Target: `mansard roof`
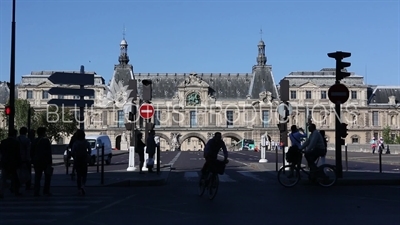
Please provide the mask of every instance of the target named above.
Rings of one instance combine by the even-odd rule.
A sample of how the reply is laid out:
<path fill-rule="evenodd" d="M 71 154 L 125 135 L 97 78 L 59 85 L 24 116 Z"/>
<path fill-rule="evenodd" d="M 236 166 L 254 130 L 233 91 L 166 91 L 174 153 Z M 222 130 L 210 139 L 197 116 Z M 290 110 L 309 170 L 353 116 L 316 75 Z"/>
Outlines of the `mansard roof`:
<path fill-rule="evenodd" d="M 335 82 L 336 73 L 334 68 L 324 68 L 319 71 L 308 71 L 292 72 L 284 78 L 290 81 L 289 82 L 290 86 L 300 86 L 308 82 L 311 82 L 319 86 L 332 86 Z M 344 79 L 341 82 L 346 85 L 359 86 L 365 86 L 364 80 L 364 76 L 357 75 L 353 72 L 351 72 L 351 76 Z"/>
<path fill-rule="evenodd" d="M 253 99 L 259 99 L 259 92 L 267 91 L 271 92 L 274 98 L 279 98 L 270 67 L 265 66 L 253 70 L 253 73 L 197 73 L 197 77 L 208 84 L 209 94 L 215 96 L 216 99 L 246 99 L 248 96 Z M 151 79 L 153 82 L 153 99 L 171 99 L 178 90 L 178 86 L 184 82 L 189 77 L 191 73 L 135 73 L 134 75 L 136 80 L 138 80 L 138 94 L 142 93 L 141 82 L 144 79 Z"/>
<path fill-rule="evenodd" d="M 380 105 L 399 105 L 400 107 L 400 86 L 376 86 L 371 88 L 373 89 L 373 90 L 371 95 L 368 100 L 368 104 L 375 105 L 373 104 Z M 388 102 L 392 95 L 394 99 L 394 100 L 393 104 Z"/>

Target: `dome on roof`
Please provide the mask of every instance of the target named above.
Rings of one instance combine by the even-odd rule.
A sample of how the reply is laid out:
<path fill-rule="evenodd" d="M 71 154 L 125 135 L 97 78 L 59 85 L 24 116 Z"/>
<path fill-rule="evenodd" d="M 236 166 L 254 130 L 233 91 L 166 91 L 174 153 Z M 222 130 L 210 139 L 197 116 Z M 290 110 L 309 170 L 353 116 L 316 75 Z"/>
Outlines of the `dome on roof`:
<path fill-rule="evenodd" d="M 121 45 L 128 45 L 125 39 L 123 39 L 120 44 Z"/>
<path fill-rule="evenodd" d="M 265 45 L 264 41 L 263 40 L 259 40 L 261 41 L 257 44 L 260 45 Z"/>

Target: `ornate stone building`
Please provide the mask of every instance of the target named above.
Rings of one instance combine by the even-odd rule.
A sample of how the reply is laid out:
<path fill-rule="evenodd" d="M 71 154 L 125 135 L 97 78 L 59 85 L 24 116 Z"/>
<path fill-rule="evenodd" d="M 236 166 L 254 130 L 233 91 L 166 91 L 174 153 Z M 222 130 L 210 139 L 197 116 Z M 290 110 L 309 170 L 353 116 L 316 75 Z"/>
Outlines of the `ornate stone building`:
<path fill-rule="evenodd" d="M 125 125 L 130 101 L 127 86 L 129 80 L 135 78 L 138 82 L 138 93 L 141 93 L 141 80 L 150 78 L 153 82 L 153 104 L 155 108 L 155 114 L 152 121 L 155 125 L 157 134 L 160 138 L 162 150 L 201 150 L 214 132 L 220 131 L 229 147 L 243 139 L 253 139 L 258 146 L 262 134 L 268 133 L 275 142 L 279 140 L 278 122 L 279 86 L 275 83 L 271 65 L 267 65 L 267 58 L 265 54 L 265 43 L 261 40 L 258 45 L 257 64 L 253 66 L 250 73 L 134 73 L 132 66 L 129 62 L 127 41 L 123 39 L 120 46 L 119 64 L 114 66 L 114 73 L 109 85 L 106 85 L 102 77 L 95 74 L 95 96 L 89 97 L 95 100 L 95 105 L 87 111 L 85 127 L 88 134 L 109 134 L 114 148 L 127 149 L 130 132 L 126 131 Z M 373 135 L 377 137 L 382 135 L 383 128 L 387 125 L 391 126 L 394 136 L 399 135 L 400 118 L 399 113 L 400 87 L 380 87 L 366 85 L 362 76 L 354 74 L 342 81 L 350 88 L 350 99 L 343 107 L 342 121 L 349 124 L 349 134 L 345 142 L 352 143 L 367 143 Z M 334 69 L 322 69 L 321 71 L 307 72 L 293 72 L 284 77 L 290 83 L 290 100 L 293 110 L 290 116 L 289 125 L 295 124 L 304 128 L 309 115 L 313 120 L 319 129 L 325 129 L 330 143 L 334 143 L 334 108 L 327 96 L 329 87 L 334 83 L 335 73 Z M 47 92 L 50 87 L 54 86 L 47 78 L 53 71 L 41 71 L 22 76 L 22 80 L 18 87 L 18 98 L 28 99 L 35 108 L 44 110 L 49 99 L 59 96 L 50 96 Z M 139 119 L 138 128 L 143 129 L 143 121 Z M 68 142 L 67 138 L 59 142 Z"/>

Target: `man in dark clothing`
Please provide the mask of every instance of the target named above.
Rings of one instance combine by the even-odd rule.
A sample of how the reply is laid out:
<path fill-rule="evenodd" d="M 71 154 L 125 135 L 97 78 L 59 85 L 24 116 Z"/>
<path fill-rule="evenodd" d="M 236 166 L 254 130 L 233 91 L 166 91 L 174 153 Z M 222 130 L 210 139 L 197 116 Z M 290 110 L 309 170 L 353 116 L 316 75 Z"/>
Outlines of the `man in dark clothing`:
<path fill-rule="evenodd" d="M 136 152 L 138 154 L 139 158 L 139 168 L 140 174 L 143 174 L 142 167 L 143 169 L 144 161 L 144 149 L 146 146 L 142 140 L 143 135 L 144 134 L 141 133 L 137 134 L 136 145 L 135 153 Z"/>
<path fill-rule="evenodd" d="M 45 137 L 46 133 L 46 128 L 40 126 L 37 130 L 38 138 L 35 139 L 31 146 L 32 152 L 31 156 L 34 167 L 35 172 L 34 193 L 35 196 L 40 196 L 40 183 L 43 172 L 45 176 L 43 195 L 51 195 L 50 190 L 50 184 L 52 173 L 52 158 L 51 143 L 49 139 Z"/>
<path fill-rule="evenodd" d="M 1 141 L 0 148 L 1 156 L 2 172 L 2 176 L 0 190 L 0 198 L 3 198 L 3 196 L 7 178 L 11 178 L 11 191 L 17 196 L 21 195 L 19 191 L 19 186 L 20 186 L 18 177 L 17 170 L 21 165 L 21 159 L 19 142 L 16 140 L 17 134 L 17 130 L 10 130 L 8 138 Z"/>
<path fill-rule="evenodd" d="M 146 141 L 146 153 L 148 153 L 148 160 L 151 160 L 153 163 L 148 164 L 147 166 L 149 173 L 153 173 L 154 157 L 154 156 L 156 152 L 157 145 L 154 138 L 155 138 L 155 131 L 153 130 L 152 129 L 149 133 L 148 137 Z"/>

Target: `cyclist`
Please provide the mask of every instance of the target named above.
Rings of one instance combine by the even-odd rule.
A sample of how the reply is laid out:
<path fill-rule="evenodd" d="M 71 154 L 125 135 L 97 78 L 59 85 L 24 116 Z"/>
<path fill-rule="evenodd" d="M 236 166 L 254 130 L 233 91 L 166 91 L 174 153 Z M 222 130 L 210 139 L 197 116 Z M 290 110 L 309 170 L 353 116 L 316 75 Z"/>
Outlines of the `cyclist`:
<path fill-rule="evenodd" d="M 213 138 L 208 141 L 205 147 L 204 152 L 204 157 L 206 161 L 203 166 L 202 170 L 201 171 L 202 175 L 202 179 L 206 178 L 208 168 L 217 160 L 218 154 L 221 148 L 222 148 L 224 155 L 224 161 L 227 161 L 228 156 L 228 152 L 225 143 L 222 139 L 222 135 L 220 132 L 216 132 Z"/>
<path fill-rule="evenodd" d="M 318 157 L 325 156 L 326 154 L 325 142 L 324 139 L 320 133 L 316 128 L 316 124 L 310 124 L 308 128 L 311 134 L 310 135 L 309 139 L 306 140 L 301 147 L 300 150 L 306 149 L 304 154 L 309 166 L 310 170 L 310 172 L 312 172 L 316 171 L 317 167 L 315 164 L 316 159 L 318 159 Z"/>

